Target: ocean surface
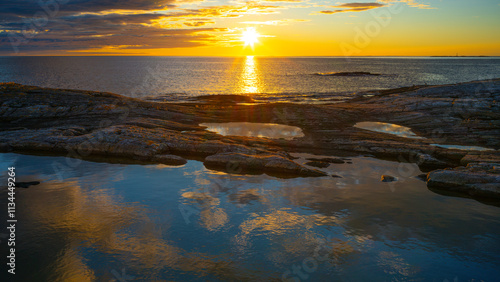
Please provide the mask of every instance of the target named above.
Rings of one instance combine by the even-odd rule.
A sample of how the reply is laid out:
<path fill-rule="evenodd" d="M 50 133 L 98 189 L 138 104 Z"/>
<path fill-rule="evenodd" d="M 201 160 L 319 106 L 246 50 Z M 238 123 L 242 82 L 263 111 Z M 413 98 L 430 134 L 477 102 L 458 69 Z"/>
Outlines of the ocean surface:
<path fill-rule="evenodd" d="M 59 88 L 106 91 L 133 97 L 161 97 L 167 100 L 176 100 L 199 95 L 222 94 L 255 94 L 256 99 L 302 102 L 310 102 L 348 98 L 355 92 L 377 89 L 385 89 L 427 84 L 445 84 L 495 78 L 500 78 L 500 58 L 494 57 L 472 58 L 451 57 L 445 58 L 421 57 L 416 58 L 386 57 L 355 58 L 335 57 L 299 57 L 285 58 L 251 57 L 226 58 L 221 57 L 0 57 L 0 82 L 15 82 L 30 85 Z M 318 75 L 333 72 L 370 72 L 379 76 L 366 76 L 346 77 Z"/>

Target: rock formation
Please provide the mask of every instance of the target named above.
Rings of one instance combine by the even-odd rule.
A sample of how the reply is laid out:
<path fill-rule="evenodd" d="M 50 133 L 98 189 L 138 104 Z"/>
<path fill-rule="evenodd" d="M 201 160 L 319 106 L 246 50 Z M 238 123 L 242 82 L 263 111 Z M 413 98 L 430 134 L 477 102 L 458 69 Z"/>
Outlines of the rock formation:
<path fill-rule="evenodd" d="M 311 105 L 287 103 L 239 104 L 240 101 L 251 102 L 251 97 L 240 98 L 233 95 L 226 102 L 223 96 L 214 96 L 204 99 L 194 99 L 192 103 L 167 103 L 143 101 L 110 93 L 42 88 L 9 83 L 0 83 L 0 152 L 41 152 L 85 159 L 98 158 L 183 165 L 187 159 L 203 160 L 206 166 L 224 170 L 236 165 L 232 171 L 249 170 L 265 173 L 281 173 L 291 176 L 325 176 L 324 172 L 295 163 L 289 152 L 308 152 L 334 156 L 372 155 L 381 158 L 389 158 L 404 162 L 417 163 L 423 171 L 430 172 L 427 177 L 429 187 L 459 191 L 479 196 L 500 197 L 499 163 L 500 155 L 496 150 L 480 152 L 441 148 L 431 144 L 466 145 L 500 149 L 500 79 L 438 86 L 424 86 L 360 93 L 344 103 Z M 198 124 L 210 122 L 237 122 L 259 122 L 285 124 L 302 128 L 306 136 L 289 140 L 281 140 L 253 137 L 223 136 L 206 131 Z M 413 139 L 355 128 L 354 124 L 362 121 L 374 121 L 392 123 L 408 127 L 424 139 Z M 332 158 L 332 164 L 344 161 Z"/>

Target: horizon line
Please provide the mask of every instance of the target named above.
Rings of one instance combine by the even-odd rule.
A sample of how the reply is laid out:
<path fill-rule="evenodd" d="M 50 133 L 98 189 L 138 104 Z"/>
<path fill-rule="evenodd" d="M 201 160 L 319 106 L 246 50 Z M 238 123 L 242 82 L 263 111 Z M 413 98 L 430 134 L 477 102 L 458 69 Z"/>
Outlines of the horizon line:
<path fill-rule="evenodd" d="M 352 56 L 326 55 L 281 55 L 230 55 L 226 56 L 222 55 L 142 55 L 138 54 L 132 55 L 114 54 L 108 54 L 98 55 L 92 54 L 86 55 L 82 54 L 76 55 L 70 54 L 72 55 L 0 55 L 0 57 L 321 57 L 344 58 L 352 58 L 375 57 L 413 57 L 418 58 L 418 57 L 451 58 L 469 58 L 473 57 L 478 58 L 491 58 L 500 57 L 500 55 L 462 55 L 458 56 L 454 55 L 374 55 Z"/>

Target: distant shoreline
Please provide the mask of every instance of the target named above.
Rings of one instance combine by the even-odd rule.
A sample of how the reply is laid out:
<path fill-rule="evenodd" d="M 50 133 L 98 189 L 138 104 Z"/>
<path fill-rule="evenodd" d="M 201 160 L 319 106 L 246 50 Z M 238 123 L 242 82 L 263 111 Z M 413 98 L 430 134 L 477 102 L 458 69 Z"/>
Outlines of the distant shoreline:
<path fill-rule="evenodd" d="M 453 57 L 457 58 L 468 57 L 500 57 L 498 56 L 488 56 L 484 55 L 470 56 L 448 56 L 442 55 L 444 56 L 429 56 L 432 57 Z"/>

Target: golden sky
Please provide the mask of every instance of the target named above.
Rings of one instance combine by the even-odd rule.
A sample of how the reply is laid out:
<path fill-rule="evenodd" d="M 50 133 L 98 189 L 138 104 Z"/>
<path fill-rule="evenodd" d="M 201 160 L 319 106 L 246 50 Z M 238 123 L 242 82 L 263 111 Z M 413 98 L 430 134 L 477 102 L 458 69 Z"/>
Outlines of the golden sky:
<path fill-rule="evenodd" d="M 285 0 L 249 1 L 136 0 L 48 0 L 0 1 L 0 55 L 151 55 L 174 56 L 228 56 L 251 55 L 274 56 L 394 56 L 465 55 L 500 55 L 500 3 L 496 0 L 433 0 L 316 1 Z M 242 34 L 249 29 L 258 34 L 255 44 L 246 44 L 241 40 Z"/>

